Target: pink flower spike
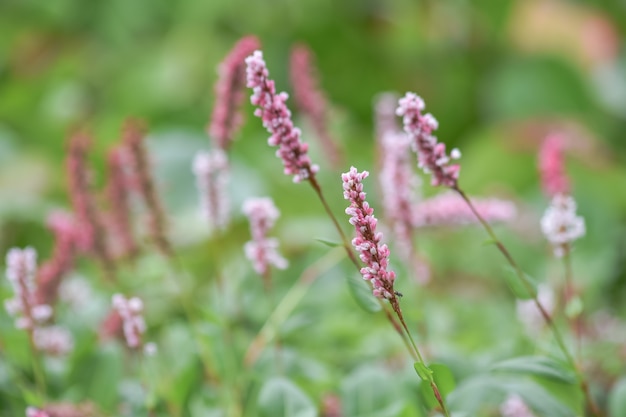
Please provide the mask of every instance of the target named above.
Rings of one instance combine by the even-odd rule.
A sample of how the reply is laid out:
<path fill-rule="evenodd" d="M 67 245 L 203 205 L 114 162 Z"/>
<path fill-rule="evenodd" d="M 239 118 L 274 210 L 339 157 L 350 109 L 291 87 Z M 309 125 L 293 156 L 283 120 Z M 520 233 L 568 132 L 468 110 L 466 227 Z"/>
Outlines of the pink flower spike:
<path fill-rule="evenodd" d="M 247 257 L 253 264 L 255 271 L 267 280 L 271 264 L 279 269 L 285 269 L 289 263 L 277 252 L 278 244 L 278 240 L 274 238 L 268 238 L 267 235 L 280 215 L 271 198 L 250 198 L 245 201 L 243 205 L 243 213 L 249 218 L 252 240 L 246 243 L 244 248 Z"/>
<path fill-rule="evenodd" d="M 239 108 L 243 104 L 244 96 L 243 89 L 245 85 L 245 58 L 260 47 L 260 41 L 255 36 L 246 36 L 238 41 L 217 68 L 218 77 L 215 87 L 215 101 L 208 133 L 217 147 L 225 151 L 229 148 L 240 125 L 243 118 Z"/>
<path fill-rule="evenodd" d="M 192 169 L 196 177 L 196 181 L 200 199 L 201 207 L 208 223 L 214 229 L 225 229 L 229 221 L 229 203 L 227 191 L 227 187 L 229 180 L 229 168 L 228 159 L 226 153 L 220 149 L 216 149 L 211 152 L 201 152 L 197 153 L 194 159 Z"/>
<path fill-rule="evenodd" d="M 312 165 L 307 153 L 308 145 L 302 142 L 300 130 L 293 125 L 290 112 L 285 103 L 288 97 L 286 93 L 276 93 L 274 80 L 269 79 L 269 73 L 261 51 L 257 50 L 245 60 L 247 67 L 247 86 L 252 89 L 251 103 L 259 108 L 255 112 L 255 116 L 260 117 L 264 126 L 271 135 L 267 142 L 272 146 L 280 147 L 276 152 L 277 157 L 282 159 L 284 166 L 284 174 L 293 176 L 293 181 L 297 183 L 313 177 L 320 168 L 316 165 Z"/>
<path fill-rule="evenodd" d="M 355 227 L 356 236 L 351 242 L 360 255 L 360 260 L 367 265 L 359 270 L 364 279 L 370 281 L 373 286 L 373 295 L 379 298 L 386 298 L 397 305 L 397 300 L 394 289 L 395 272 L 387 271 L 389 259 L 389 250 L 386 244 L 381 244 L 382 233 L 376 232 L 377 220 L 373 214 L 374 210 L 365 199 L 366 194 L 363 190 L 362 181 L 370 174 L 366 171 L 359 173 L 355 167 L 351 167 L 350 171 L 342 175 L 344 198 L 350 201 L 350 206 L 344 211 L 351 216 L 349 222 Z"/>
<path fill-rule="evenodd" d="M 520 396 L 516 394 L 513 394 L 508 396 L 504 403 L 501 404 L 500 408 L 500 412 L 502 415 L 502 417 L 535 417 L 529 408 Z"/>
<path fill-rule="evenodd" d="M 334 138 L 330 135 L 328 127 L 328 104 L 324 95 L 320 90 L 312 51 L 305 44 L 297 44 L 292 49 L 290 59 L 290 72 L 291 82 L 294 93 L 294 98 L 298 108 L 308 117 L 320 141 L 322 146 L 332 165 L 336 167 L 341 163 L 342 157 L 339 149 L 335 142 Z"/>
<path fill-rule="evenodd" d="M 544 191 L 549 197 L 553 197 L 558 194 L 568 195 L 570 191 L 570 182 L 565 170 L 565 164 L 563 151 L 565 146 L 565 140 L 563 136 L 559 134 L 550 134 L 542 143 L 539 153 L 539 168 L 542 187 Z"/>
<path fill-rule="evenodd" d="M 395 113 L 399 116 L 403 116 L 404 129 L 411 138 L 413 149 L 418 154 L 418 165 L 426 173 L 431 175 L 431 185 L 436 186 L 441 185 L 456 189 L 460 168 L 459 164 L 449 165 L 450 159 L 460 159 L 460 151 L 452 149 L 452 156 L 446 155 L 445 144 L 437 142 L 437 138 L 431 133 L 439 127 L 436 119 L 430 114 L 421 114 L 425 107 L 424 101 L 414 93 L 406 93 L 405 97 L 399 100 L 399 106 Z"/>

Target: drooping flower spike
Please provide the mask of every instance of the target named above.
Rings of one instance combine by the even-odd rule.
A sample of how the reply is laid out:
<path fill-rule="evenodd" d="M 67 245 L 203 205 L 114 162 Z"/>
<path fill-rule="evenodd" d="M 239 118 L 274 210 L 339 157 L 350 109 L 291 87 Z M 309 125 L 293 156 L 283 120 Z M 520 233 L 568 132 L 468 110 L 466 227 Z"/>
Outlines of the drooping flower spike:
<path fill-rule="evenodd" d="M 276 93 L 275 82 L 269 78 L 269 73 L 261 51 L 257 50 L 246 59 L 247 69 L 247 86 L 252 89 L 251 103 L 258 107 L 254 114 L 262 119 L 264 126 L 271 135 L 267 142 L 270 146 L 279 146 L 276 155 L 283 160 L 285 174 L 293 176 L 293 181 L 297 183 L 310 178 L 319 170 L 318 166 L 312 164 L 308 155 L 308 144 L 301 142 L 301 130 L 294 126 L 291 117 L 291 113 L 286 104 L 288 96 L 286 92 Z"/>
<path fill-rule="evenodd" d="M 413 149 L 418 155 L 418 165 L 427 174 L 431 174 L 431 185 L 436 186 L 441 185 L 452 188 L 456 188 L 460 169 L 460 164 L 450 164 L 450 159 L 459 159 L 461 155 L 459 150 L 455 148 L 447 155 L 444 143 L 438 142 L 436 137 L 431 133 L 438 128 L 438 122 L 430 113 L 422 114 L 425 107 L 424 101 L 414 93 L 406 93 L 405 97 L 399 100 L 399 105 L 396 114 L 403 117 L 404 129 L 411 138 Z"/>

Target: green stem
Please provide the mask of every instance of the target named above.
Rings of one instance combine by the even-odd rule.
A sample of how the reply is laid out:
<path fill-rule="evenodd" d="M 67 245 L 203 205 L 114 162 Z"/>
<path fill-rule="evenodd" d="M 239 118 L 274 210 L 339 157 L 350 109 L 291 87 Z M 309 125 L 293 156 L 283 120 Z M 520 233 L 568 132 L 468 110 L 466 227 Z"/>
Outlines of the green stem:
<path fill-rule="evenodd" d="M 457 185 L 451 188 L 458 193 L 463 199 L 484 228 L 499 250 L 516 272 L 518 278 L 532 298 L 534 303 L 548 326 L 551 330 L 558 345 L 566 360 L 577 376 L 580 385 L 583 391 L 588 406 L 594 416 L 601 417 L 602 415 L 594 401 L 591 395 L 586 381 L 574 358 L 565 345 L 564 340 L 554 321 L 538 298 L 537 292 L 505 246 L 497 237 L 491 227 L 479 213 L 467 195 Z"/>
<path fill-rule="evenodd" d="M 33 332 L 29 330 L 29 344 L 31 349 L 32 359 L 32 366 L 36 385 L 39 393 L 45 402 L 47 395 L 46 390 L 46 386 L 44 373 L 40 355 L 34 343 Z"/>

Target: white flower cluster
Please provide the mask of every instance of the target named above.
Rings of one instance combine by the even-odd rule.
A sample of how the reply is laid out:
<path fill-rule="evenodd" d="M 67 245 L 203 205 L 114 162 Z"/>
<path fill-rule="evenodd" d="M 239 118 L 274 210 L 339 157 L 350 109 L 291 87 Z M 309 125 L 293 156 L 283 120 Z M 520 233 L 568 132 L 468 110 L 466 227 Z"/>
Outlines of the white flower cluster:
<path fill-rule="evenodd" d="M 122 319 L 123 323 L 123 331 L 128 347 L 134 349 L 139 348 L 142 344 L 142 336 L 146 329 L 146 325 L 142 315 L 143 309 L 143 302 L 137 297 L 133 297 L 129 299 L 120 294 L 115 294 L 112 298 L 112 304 L 114 308 L 118 313 Z"/>
<path fill-rule="evenodd" d="M 564 256 L 568 245 L 585 234 L 585 226 L 584 219 L 576 214 L 576 204 L 572 197 L 560 194 L 553 197 L 550 205 L 541 220 L 541 228 L 544 235 L 553 246 L 555 256 L 560 257 Z"/>

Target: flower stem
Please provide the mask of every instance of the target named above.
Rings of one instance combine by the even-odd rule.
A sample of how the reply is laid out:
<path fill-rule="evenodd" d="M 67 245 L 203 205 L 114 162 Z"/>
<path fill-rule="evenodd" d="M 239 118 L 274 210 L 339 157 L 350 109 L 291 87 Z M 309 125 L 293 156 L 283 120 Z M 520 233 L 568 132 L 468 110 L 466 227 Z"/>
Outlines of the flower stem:
<path fill-rule="evenodd" d="M 552 332 L 556 341 L 566 360 L 574 371 L 578 379 L 581 388 L 584 394 L 587 405 L 593 416 L 601 417 L 602 414 L 592 398 L 586 381 L 574 358 L 565 345 L 563 338 L 556 324 L 552 318 L 538 298 L 537 292 L 505 246 L 497 237 L 491 227 L 478 212 L 465 192 L 457 186 L 450 187 L 459 194 L 467 204 L 476 217 L 482 225 L 499 250 L 503 255 L 514 270 L 520 281 L 531 296 L 537 308 L 540 312 L 544 320 Z"/>

